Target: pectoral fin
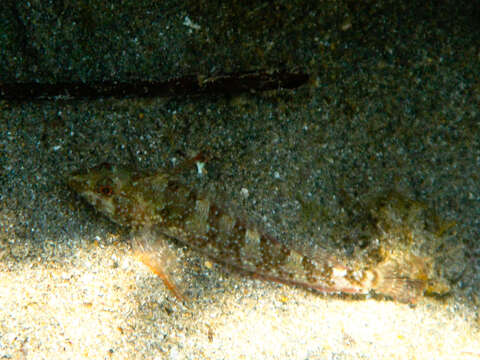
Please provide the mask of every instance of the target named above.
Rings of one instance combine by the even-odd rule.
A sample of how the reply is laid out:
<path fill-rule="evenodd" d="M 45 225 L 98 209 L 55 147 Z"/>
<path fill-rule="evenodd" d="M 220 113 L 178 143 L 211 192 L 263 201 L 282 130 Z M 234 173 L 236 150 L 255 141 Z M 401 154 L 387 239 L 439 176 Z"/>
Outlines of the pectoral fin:
<path fill-rule="evenodd" d="M 171 291 L 177 299 L 184 303 L 188 300 L 186 298 L 183 293 L 182 293 L 174 280 L 172 275 L 174 271 L 176 257 L 172 250 L 169 247 L 165 239 L 157 236 L 155 238 L 151 231 L 145 230 L 141 234 L 137 234 L 133 239 L 134 256 L 138 259 L 162 280 L 167 289 Z"/>

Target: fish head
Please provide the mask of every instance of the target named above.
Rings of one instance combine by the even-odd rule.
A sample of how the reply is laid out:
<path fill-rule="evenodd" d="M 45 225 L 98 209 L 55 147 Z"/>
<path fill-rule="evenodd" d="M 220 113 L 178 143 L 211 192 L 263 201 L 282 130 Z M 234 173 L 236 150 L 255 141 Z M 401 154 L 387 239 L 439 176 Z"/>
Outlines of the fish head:
<path fill-rule="evenodd" d="M 146 225 L 151 222 L 160 220 L 156 214 L 158 209 L 155 208 L 161 198 L 162 191 L 158 191 L 169 180 L 164 176 L 148 176 L 143 172 L 131 170 L 126 167 L 103 163 L 85 171 L 80 171 L 72 173 L 68 178 L 68 185 L 98 211 L 107 217 L 112 221 L 123 226 L 135 226 Z M 155 192 L 156 201 L 152 201 Z"/>

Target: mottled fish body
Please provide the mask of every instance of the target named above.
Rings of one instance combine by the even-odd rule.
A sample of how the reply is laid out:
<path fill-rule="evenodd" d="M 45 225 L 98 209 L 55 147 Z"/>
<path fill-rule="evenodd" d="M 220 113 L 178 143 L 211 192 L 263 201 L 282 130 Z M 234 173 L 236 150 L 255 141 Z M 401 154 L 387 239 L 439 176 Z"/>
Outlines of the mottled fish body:
<path fill-rule="evenodd" d="M 76 172 L 69 177 L 69 185 L 99 211 L 115 223 L 132 228 L 152 227 L 166 236 L 175 238 L 218 262 L 238 269 L 258 277 L 287 284 L 300 286 L 328 293 L 366 294 L 372 291 L 392 297 L 400 302 L 413 302 L 417 296 L 422 294 L 426 286 L 425 265 L 421 259 L 412 255 L 401 263 L 390 258 L 373 267 L 353 270 L 331 259 L 316 260 L 289 248 L 256 227 L 238 219 L 213 203 L 206 197 L 179 182 L 175 176 L 168 172 L 158 171 L 152 174 L 107 164 L 102 164 L 85 172 Z"/>

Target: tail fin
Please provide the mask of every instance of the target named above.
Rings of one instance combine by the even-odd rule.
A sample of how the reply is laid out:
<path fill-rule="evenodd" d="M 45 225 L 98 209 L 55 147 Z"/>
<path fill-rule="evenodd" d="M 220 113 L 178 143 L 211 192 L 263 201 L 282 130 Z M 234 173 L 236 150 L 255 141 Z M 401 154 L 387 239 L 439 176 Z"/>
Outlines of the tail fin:
<path fill-rule="evenodd" d="M 377 266 L 373 271 L 376 277 L 372 289 L 378 294 L 389 296 L 395 300 L 404 303 L 415 303 L 417 298 L 423 294 L 426 288 L 428 279 L 427 270 L 427 266 L 424 259 L 410 254 L 408 257 L 391 256 Z"/>

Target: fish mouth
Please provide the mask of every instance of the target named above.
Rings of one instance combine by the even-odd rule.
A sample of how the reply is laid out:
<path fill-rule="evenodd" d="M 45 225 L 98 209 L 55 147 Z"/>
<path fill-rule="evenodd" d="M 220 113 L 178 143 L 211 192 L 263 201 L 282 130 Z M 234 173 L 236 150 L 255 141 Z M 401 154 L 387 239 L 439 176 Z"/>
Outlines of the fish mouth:
<path fill-rule="evenodd" d="M 77 173 L 73 173 L 67 177 L 67 185 L 72 189 L 78 193 L 82 193 L 88 189 L 88 182 L 81 173 L 75 172 Z"/>

